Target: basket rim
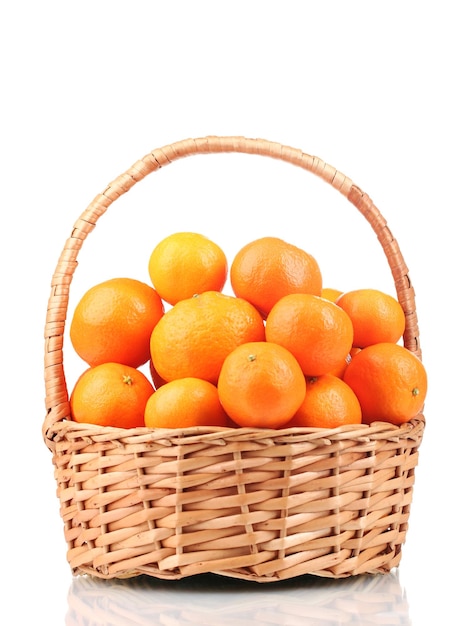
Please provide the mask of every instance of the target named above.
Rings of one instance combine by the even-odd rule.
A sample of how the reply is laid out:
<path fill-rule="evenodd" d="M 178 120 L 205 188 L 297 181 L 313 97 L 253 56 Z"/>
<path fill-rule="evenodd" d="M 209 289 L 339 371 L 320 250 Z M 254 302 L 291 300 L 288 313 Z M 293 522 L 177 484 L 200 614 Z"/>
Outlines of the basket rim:
<path fill-rule="evenodd" d="M 176 429 L 139 427 L 129 429 L 91 424 L 78 423 L 69 419 L 55 422 L 50 428 L 54 445 L 63 440 L 91 442 L 102 449 L 106 443 L 110 448 L 115 440 L 121 446 L 150 446 L 155 444 L 166 447 L 177 446 L 192 446 L 196 444 L 204 444 L 217 447 L 233 443 L 254 442 L 260 447 L 270 447 L 275 444 L 286 445 L 304 444 L 315 448 L 346 444 L 352 442 L 357 445 L 374 443 L 379 440 L 398 442 L 402 440 L 421 440 L 425 426 L 425 415 L 421 413 L 403 424 L 397 425 L 382 421 L 376 421 L 369 424 L 349 424 L 333 428 L 292 427 L 280 429 L 264 428 L 244 428 L 196 426 Z"/>
<path fill-rule="evenodd" d="M 151 151 L 116 178 L 99 194 L 95 197 L 76 221 L 59 257 L 52 279 L 45 325 L 45 351 L 44 366 L 46 395 L 45 400 L 46 414 L 42 427 L 42 434 L 48 448 L 54 453 L 56 442 L 64 432 L 85 430 L 70 420 L 69 400 L 63 362 L 63 339 L 68 307 L 70 286 L 77 263 L 78 254 L 86 238 L 112 203 L 149 174 L 175 161 L 187 156 L 224 153 L 242 153 L 268 157 L 283 161 L 299 167 L 319 177 L 343 195 L 366 219 L 376 234 L 391 270 L 398 299 L 405 314 L 406 325 L 403 341 L 405 347 L 422 359 L 414 289 L 401 251 L 384 218 L 369 196 L 365 193 L 347 176 L 318 157 L 310 155 L 299 149 L 276 142 L 239 136 L 207 136 L 202 138 L 181 140 Z M 289 433 L 262 429 L 265 434 L 276 432 L 276 439 L 280 436 L 294 435 L 293 430 L 302 431 L 302 436 L 327 440 L 331 437 L 340 437 L 362 431 L 362 437 L 381 436 L 406 436 L 411 431 L 416 432 L 424 423 L 424 417 L 422 413 L 405 425 L 388 428 L 385 421 L 361 426 L 357 429 L 345 425 L 331 432 L 312 432 L 318 429 L 288 429 Z M 223 429 L 200 430 L 190 429 L 158 434 L 158 439 L 198 436 L 218 440 Z M 116 438 L 130 437 L 134 432 L 106 427 L 86 428 L 87 436 L 97 436 L 101 433 Z M 136 428 L 134 434 L 155 438 L 150 429 Z M 242 436 L 262 436 L 259 430 L 249 429 L 247 433 L 238 433 Z"/>

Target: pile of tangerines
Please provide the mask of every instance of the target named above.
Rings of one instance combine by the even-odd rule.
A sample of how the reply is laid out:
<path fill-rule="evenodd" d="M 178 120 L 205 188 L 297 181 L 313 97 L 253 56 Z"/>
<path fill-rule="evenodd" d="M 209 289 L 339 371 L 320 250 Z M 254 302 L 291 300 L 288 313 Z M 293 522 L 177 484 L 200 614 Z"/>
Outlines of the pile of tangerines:
<path fill-rule="evenodd" d="M 277 237 L 261 237 L 240 248 L 229 266 L 225 252 L 213 241 L 199 233 L 176 232 L 161 240 L 150 255 L 148 266 L 151 285 L 133 278 L 114 278 L 92 286 L 76 304 L 70 326 L 70 337 L 74 350 L 88 365 L 76 382 L 70 397 L 71 418 L 78 422 L 117 427 L 185 428 L 195 426 L 270 428 L 308 427 L 333 428 L 348 424 L 370 423 L 376 420 L 401 425 L 422 411 L 427 389 L 427 375 L 421 360 L 400 343 L 405 329 L 405 315 L 397 298 L 376 289 L 366 288 L 345 292 L 323 287 L 320 266 L 311 254 Z M 232 294 L 222 292 L 229 277 Z"/>

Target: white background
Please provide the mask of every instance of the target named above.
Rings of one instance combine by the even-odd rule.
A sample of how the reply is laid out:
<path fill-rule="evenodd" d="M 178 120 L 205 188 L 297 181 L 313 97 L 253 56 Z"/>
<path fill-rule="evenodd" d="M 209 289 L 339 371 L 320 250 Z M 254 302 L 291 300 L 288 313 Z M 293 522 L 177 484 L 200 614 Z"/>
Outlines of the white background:
<path fill-rule="evenodd" d="M 20 1 L 3 3 L 0 12 L 1 99 L 0 103 L 2 352 L 1 549 L 3 623 L 22 624 L 30 613 L 49 624 L 90 624 L 203 623 L 297 623 L 344 624 L 361 614 L 359 624 L 448 624 L 454 622 L 457 575 L 456 484 L 457 400 L 456 323 L 458 127 L 457 64 L 459 50 L 454 3 L 447 1 L 239 1 Z M 112 589 L 74 582 L 67 565 L 50 453 L 40 436 L 44 415 L 43 332 L 51 275 L 72 225 L 96 194 L 148 151 L 181 139 L 210 135 L 241 135 L 267 138 L 317 155 L 349 176 L 374 199 L 400 244 L 416 290 L 422 349 L 430 385 L 426 409 L 427 427 L 421 451 L 407 541 L 399 571 L 374 587 L 359 582 L 250 590 L 227 583 L 231 593 L 191 585 Z M 113 205 L 85 244 L 72 288 L 72 298 L 100 278 L 123 274 L 148 280 L 146 265 L 151 249 L 164 233 L 193 228 L 215 239 L 231 257 L 236 247 L 261 234 L 279 234 L 313 252 L 323 268 L 325 284 L 344 289 L 359 286 L 393 289 L 389 271 L 371 229 L 344 198 L 306 172 L 267 158 L 218 155 L 185 159 L 151 175 Z M 70 384 L 81 366 L 68 352 L 67 371 Z M 382 602 L 378 618 L 363 615 L 368 602 Z"/>

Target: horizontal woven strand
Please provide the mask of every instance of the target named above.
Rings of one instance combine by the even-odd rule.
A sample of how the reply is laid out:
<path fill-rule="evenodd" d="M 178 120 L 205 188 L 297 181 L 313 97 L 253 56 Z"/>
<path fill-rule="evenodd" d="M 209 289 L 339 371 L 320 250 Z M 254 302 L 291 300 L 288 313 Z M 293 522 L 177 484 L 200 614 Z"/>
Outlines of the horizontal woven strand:
<path fill-rule="evenodd" d="M 164 540 L 170 537 L 171 533 L 170 529 L 156 528 L 145 530 L 136 529 L 134 533 L 132 528 L 123 528 L 116 531 L 109 532 L 103 535 L 99 535 L 95 541 L 95 546 L 110 546 L 114 551 L 153 545 L 157 542 L 162 541 L 164 546 Z"/>
<path fill-rule="evenodd" d="M 99 512 L 94 518 L 94 524 L 101 526 L 105 525 L 109 533 L 121 529 L 129 529 L 132 534 L 136 533 L 138 528 L 145 529 L 150 528 L 151 524 L 154 523 L 164 515 L 166 510 L 160 507 L 150 506 L 146 508 L 141 504 L 134 502 L 123 502 L 123 506 L 118 502 L 116 509 L 110 509 L 106 511 Z M 141 499 L 137 497 L 137 502 Z"/>
<path fill-rule="evenodd" d="M 221 548 L 222 544 L 228 550 L 243 548 L 245 552 L 248 545 L 260 547 L 265 550 L 267 544 L 275 537 L 275 533 L 264 531 L 256 531 L 248 532 L 243 528 L 239 528 L 237 533 L 225 536 L 224 542 L 219 538 L 210 539 L 206 541 L 197 541 L 187 542 L 186 546 L 180 543 L 180 547 L 185 547 L 197 552 L 210 551 Z"/>
<path fill-rule="evenodd" d="M 268 552 L 258 552 L 254 554 L 240 553 L 234 551 L 230 555 L 226 555 L 224 550 L 219 551 L 205 551 L 197 553 L 188 553 L 166 558 L 159 563 L 160 570 L 168 570 L 176 568 L 180 568 L 184 574 L 188 576 L 203 573 L 207 571 L 216 571 L 228 568 L 237 568 L 239 567 L 250 568 L 260 563 L 270 561 L 274 555 Z"/>
<path fill-rule="evenodd" d="M 283 531 L 288 534 L 292 534 L 313 531 L 323 528 L 333 528 L 355 517 L 355 513 L 345 510 L 338 512 L 331 511 L 307 512 L 292 513 L 290 510 L 285 518 L 276 517 L 264 522 L 256 527 L 260 526 L 269 530 Z"/>
<path fill-rule="evenodd" d="M 306 550 L 313 549 L 324 545 L 331 546 L 337 545 L 337 539 L 335 534 L 331 533 L 332 527 L 325 524 L 322 528 L 310 531 L 296 532 L 271 539 L 263 543 L 261 547 L 266 550 L 270 550 L 278 552 L 282 551 L 285 554 Z"/>
<path fill-rule="evenodd" d="M 295 571 L 294 576 L 305 575 L 321 569 L 330 569 L 340 562 L 347 558 L 349 551 L 334 552 L 330 552 L 328 548 L 316 548 L 316 549 L 296 553 L 258 565 L 252 569 L 257 576 L 275 575 L 280 580 L 292 577 L 291 570 Z"/>
<path fill-rule="evenodd" d="M 142 547 L 108 551 L 104 550 L 99 552 L 93 561 L 94 567 L 103 570 L 115 572 L 126 570 L 130 570 L 137 566 L 144 564 L 148 564 L 160 562 L 171 555 L 172 550 L 164 548 L 156 550 L 154 545 Z"/>
<path fill-rule="evenodd" d="M 166 547 L 171 547 L 176 549 L 181 548 L 181 549 L 193 546 L 200 550 L 215 548 L 219 543 L 222 544 L 224 538 L 224 544 L 231 547 L 231 541 L 237 546 L 243 545 L 247 546 L 248 542 L 243 526 L 232 525 L 228 527 L 218 529 L 188 530 L 184 533 L 171 535 L 163 542 Z M 275 535 L 273 531 L 262 530 L 253 533 L 253 538 L 255 543 L 263 541 Z M 258 542 L 255 538 L 259 537 Z"/>

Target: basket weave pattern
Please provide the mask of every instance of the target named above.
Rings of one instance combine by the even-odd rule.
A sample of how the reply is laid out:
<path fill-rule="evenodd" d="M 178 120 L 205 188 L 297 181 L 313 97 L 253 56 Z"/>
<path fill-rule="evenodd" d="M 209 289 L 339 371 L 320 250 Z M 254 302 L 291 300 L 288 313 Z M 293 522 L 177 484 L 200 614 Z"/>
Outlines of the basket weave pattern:
<path fill-rule="evenodd" d="M 100 217 L 112 203 L 145 176 L 184 156 L 222 152 L 248 153 L 283 160 L 319 176 L 346 197 L 369 221 L 386 255 L 406 321 L 404 346 L 421 357 L 414 292 L 402 254 L 383 217 L 370 199 L 351 180 L 321 160 L 296 149 L 264 140 L 238 137 L 207 137 L 177 142 L 151 152 L 115 180 L 85 209 L 67 240 L 53 276 L 45 329 L 45 379 L 47 412 L 43 425 L 44 442 L 51 449 L 70 567 L 74 574 L 89 574 L 102 578 L 124 578 L 144 574 L 163 579 L 176 579 L 207 572 L 265 583 L 307 574 L 336 578 L 365 573 L 387 572 L 399 564 L 407 530 L 416 466 L 425 423 L 423 414 L 400 427 L 381 422 L 333 429 L 298 429 L 270 430 L 199 428 L 179 430 L 119 429 L 80 424 L 71 421 L 63 361 L 63 339 L 70 288 L 80 248 Z"/>

